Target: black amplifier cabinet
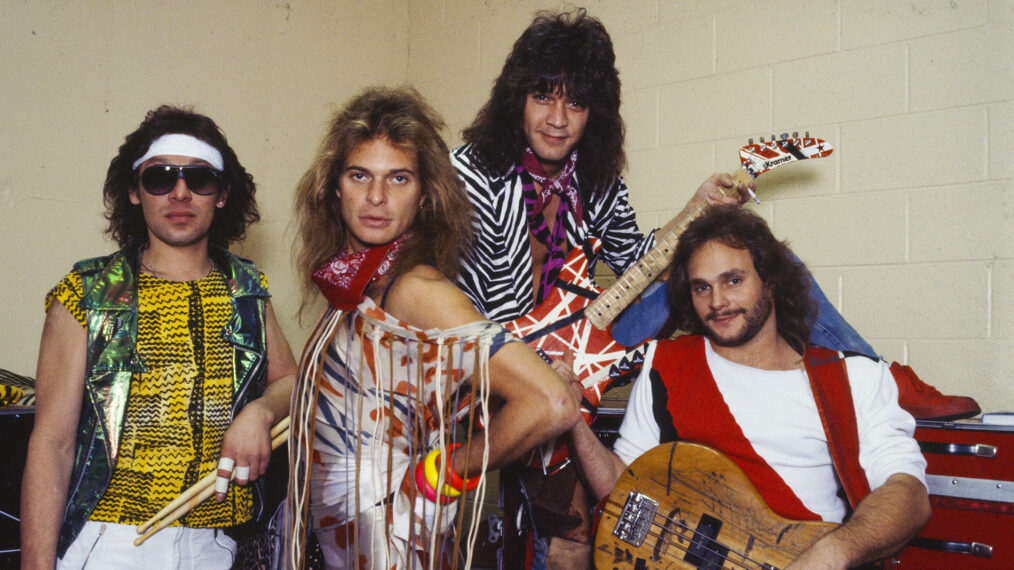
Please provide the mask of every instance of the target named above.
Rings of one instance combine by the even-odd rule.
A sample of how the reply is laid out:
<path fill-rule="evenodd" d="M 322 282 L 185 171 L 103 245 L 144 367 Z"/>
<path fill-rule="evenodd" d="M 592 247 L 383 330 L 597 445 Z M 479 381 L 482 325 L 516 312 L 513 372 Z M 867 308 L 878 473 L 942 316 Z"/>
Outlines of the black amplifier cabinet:
<path fill-rule="evenodd" d="M 20 492 L 25 459 L 27 454 L 28 441 L 34 422 L 34 407 L 0 408 L 0 433 L 2 437 L 0 445 L 4 450 L 0 464 L 0 568 L 17 568 L 20 564 Z"/>
<path fill-rule="evenodd" d="M 910 568 L 940 568 L 957 569 L 1014 568 L 1014 426 L 982 424 L 978 419 L 947 422 L 919 420 L 915 435 L 927 460 L 927 480 L 932 508 L 932 517 L 929 523 L 907 547 L 894 557 L 898 566 Z"/>

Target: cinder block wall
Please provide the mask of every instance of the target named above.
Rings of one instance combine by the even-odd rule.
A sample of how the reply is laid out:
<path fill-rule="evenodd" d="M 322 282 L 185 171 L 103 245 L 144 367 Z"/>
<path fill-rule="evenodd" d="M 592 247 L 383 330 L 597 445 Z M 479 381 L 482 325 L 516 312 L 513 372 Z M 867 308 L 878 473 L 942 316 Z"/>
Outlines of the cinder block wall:
<path fill-rule="evenodd" d="M 1014 409 L 1014 272 L 1012 162 L 1014 126 L 1014 4 L 1009 0 L 946 0 L 868 2 L 855 0 L 759 1 L 611 0 L 586 4 L 613 34 L 621 74 L 629 167 L 626 175 L 643 230 L 658 226 L 674 215 L 707 174 L 737 167 L 737 149 L 749 138 L 796 130 L 827 138 L 837 149 L 833 157 L 786 167 L 759 178 L 760 211 L 811 267 L 827 294 L 885 357 L 911 364 L 925 379 L 946 392 L 974 395 L 987 410 Z M 148 109 L 164 102 L 194 105 L 217 120 L 258 182 L 262 217 L 238 251 L 257 260 L 271 280 L 276 312 L 297 355 L 310 325 L 295 320 L 300 294 L 290 262 L 292 190 L 316 149 L 331 110 L 370 83 L 415 83 L 447 119 L 452 143 L 482 105 L 510 47 L 538 9 L 562 7 L 557 2 L 440 0 L 370 2 L 180 3 L 152 0 L 128 7 L 97 2 L 5 4 L 0 10 L 0 229 L 2 324 L 0 331 L 0 367 L 33 375 L 43 319 L 41 297 L 78 259 L 114 250 L 104 237 L 100 189 L 109 159 Z"/>
<path fill-rule="evenodd" d="M 738 149 L 749 138 L 805 130 L 834 144 L 834 156 L 788 166 L 757 179 L 762 205 L 754 207 L 809 266 L 828 295 L 846 317 L 886 358 L 910 364 L 925 380 L 946 392 L 973 395 L 985 410 L 1014 410 L 1014 184 L 1014 142 L 1014 4 L 1008 1 L 897 1 L 825 0 L 753 2 L 640 0 L 588 2 L 587 11 L 604 22 L 614 41 L 622 82 L 629 165 L 626 177 L 642 229 L 649 230 L 672 218 L 708 174 L 738 167 Z M 454 142 L 484 101 L 512 44 L 538 9 L 563 7 L 551 2 L 476 2 L 460 0 L 410 2 L 408 75 L 447 118 Z"/>
<path fill-rule="evenodd" d="M 127 134 L 137 128 L 147 111 L 163 103 L 191 106 L 214 119 L 225 132 L 238 157 L 257 182 L 261 221 L 250 228 L 245 241 L 232 249 L 255 260 L 269 280 L 275 312 L 297 356 L 319 310 L 311 309 L 302 323 L 295 318 L 300 301 L 299 281 L 291 264 L 293 189 L 315 154 L 331 114 L 339 104 L 370 83 L 399 84 L 405 81 L 408 49 L 406 1 L 248 2 L 243 1 L 187 2 L 152 0 L 126 4 L 95 1 L 74 2 L 3 2 L 0 6 L 0 257 L 3 278 L 0 283 L 0 368 L 34 376 L 43 319 L 43 296 L 79 259 L 110 253 L 118 247 L 104 235 L 102 187 L 107 167 Z"/>

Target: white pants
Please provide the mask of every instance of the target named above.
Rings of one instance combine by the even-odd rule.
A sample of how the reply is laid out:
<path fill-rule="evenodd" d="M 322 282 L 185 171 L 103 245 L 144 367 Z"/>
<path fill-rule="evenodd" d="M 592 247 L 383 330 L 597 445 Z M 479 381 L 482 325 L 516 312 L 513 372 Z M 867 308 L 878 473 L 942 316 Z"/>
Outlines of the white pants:
<path fill-rule="evenodd" d="M 140 546 L 134 546 L 133 541 L 139 536 L 135 526 L 101 522 L 87 521 L 82 530 L 65 554 L 57 563 L 57 570 L 105 569 L 116 568 L 138 568 L 146 570 L 181 570 L 228 569 L 232 566 L 237 544 L 220 529 L 187 528 L 178 526 L 165 528 L 152 536 Z"/>

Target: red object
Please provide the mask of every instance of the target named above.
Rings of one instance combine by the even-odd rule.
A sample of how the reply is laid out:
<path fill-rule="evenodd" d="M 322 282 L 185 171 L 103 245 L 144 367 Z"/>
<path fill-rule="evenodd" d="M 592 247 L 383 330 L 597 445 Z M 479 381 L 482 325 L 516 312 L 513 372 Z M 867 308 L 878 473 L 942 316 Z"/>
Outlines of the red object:
<path fill-rule="evenodd" d="M 922 381 L 909 366 L 893 362 L 890 369 L 896 381 L 899 392 L 899 405 L 917 419 L 951 420 L 974 417 L 980 413 L 980 407 L 973 398 L 965 396 L 944 395 L 935 388 Z"/>
<path fill-rule="evenodd" d="M 893 557 L 898 567 L 905 568 L 989 569 L 994 568 L 1010 568 L 1014 559 L 1014 426 L 984 425 L 976 421 L 950 422 L 918 421 L 915 435 L 927 460 L 927 482 L 930 488 L 932 518 L 908 547 Z"/>
<path fill-rule="evenodd" d="M 595 328 L 584 315 L 583 310 L 602 292 L 588 276 L 589 261 L 602 246 L 599 240 L 591 238 L 581 247 L 574 247 L 559 274 L 557 285 L 545 301 L 528 314 L 505 324 L 506 328 L 520 338 L 534 350 L 551 359 L 559 359 L 568 349 L 575 354 L 574 372 L 581 381 L 583 398 L 581 410 L 586 422 L 591 423 L 602 393 L 614 379 L 635 374 L 642 364 L 646 345 L 629 348 L 618 345 L 608 331 Z M 568 447 L 557 439 L 543 444 L 523 456 L 521 462 L 530 466 L 549 470 L 568 459 Z"/>
<path fill-rule="evenodd" d="M 478 485 L 482 476 L 477 476 L 464 480 L 461 475 L 454 471 L 451 462 L 453 451 L 462 446 L 460 443 L 454 443 L 451 446 L 446 463 L 446 472 L 448 479 L 447 484 L 452 488 L 462 493 L 474 490 Z"/>
<path fill-rule="evenodd" d="M 416 468 L 415 477 L 417 489 L 423 492 L 426 499 L 432 502 L 436 502 L 436 492 L 434 488 L 430 486 L 425 477 L 423 461 L 419 461 Z"/>
<path fill-rule="evenodd" d="M 831 457 L 840 481 L 845 491 L 849 503 L 854 509 L 871 491 L 870 486 L 859 460 L 859 443 L 857 419 L 844 361 L 836 351 L 820 347 L 809 347 L 805 353 L 806 370 L 824 431 L 827 437 Z"/>

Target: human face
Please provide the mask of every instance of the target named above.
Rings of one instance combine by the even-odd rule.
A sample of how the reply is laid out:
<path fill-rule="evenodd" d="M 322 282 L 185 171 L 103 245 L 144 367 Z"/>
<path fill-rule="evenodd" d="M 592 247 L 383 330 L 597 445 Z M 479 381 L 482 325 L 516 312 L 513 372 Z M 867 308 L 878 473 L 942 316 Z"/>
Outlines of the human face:
<path fill-rule="evenodd" d="M 415 151 L 404 150 L 394 146 L 385 138 L 375 138 L 357 145 L 347 156 L 339 180 L 339 187 L 336 191 L 340 201 L 342 215 L 347 231 L 347 238 L 353 252 L 357 252 L 373 246 L 386 244 L 402 236 L 413 224 L 421 204 L 422 191 L 418 176 L 417 159 Z"/>
<path fill-rule="evenodd" d="M 137 188 L 131 189 L 128 196 L 132 204 L 141 206 L 147 227 L 149 242 L 154 245 L 160 243 L 175 247 L 187 247 L 197 245 L 206 245 L 216 209 L 224 207 L 228 194 L 227 189 L 208 195 L 195 194 L 187 187 L 185 179 L 181 177 L 167 194 L 156 196 Z M 146 168 L 159 165 L 180 166 L 208 165 L 205 161 L 190 157 L 169 155 L 151 157 L 139 166 L 138 173 L 143 172 Z"/>
<path fill-rule="evenodd" d="M 533 92 L 527 95 L 524 113 L 524 131 L 528 144 L 542 165 L 547 175 L 553 176 L 562 168 L 568 156 L 581 139 L 588 121 L 589 110 L 585 102 L 570 98 L 562 88 L 551 93 Z"/>
<path fill-rule="evenodd" d="M 695 311 L 713 343 L 723 347 L 737 347 L 745 345 L 751 341 L 764 329 L 775 331 L 775 320 L 772 316 L 773 301 L 771 292 L 757 273 L 748 250 L 729 247 L 720 241 L 712 240 L 700 247 L 690 257 L 686 267 Z"/>

